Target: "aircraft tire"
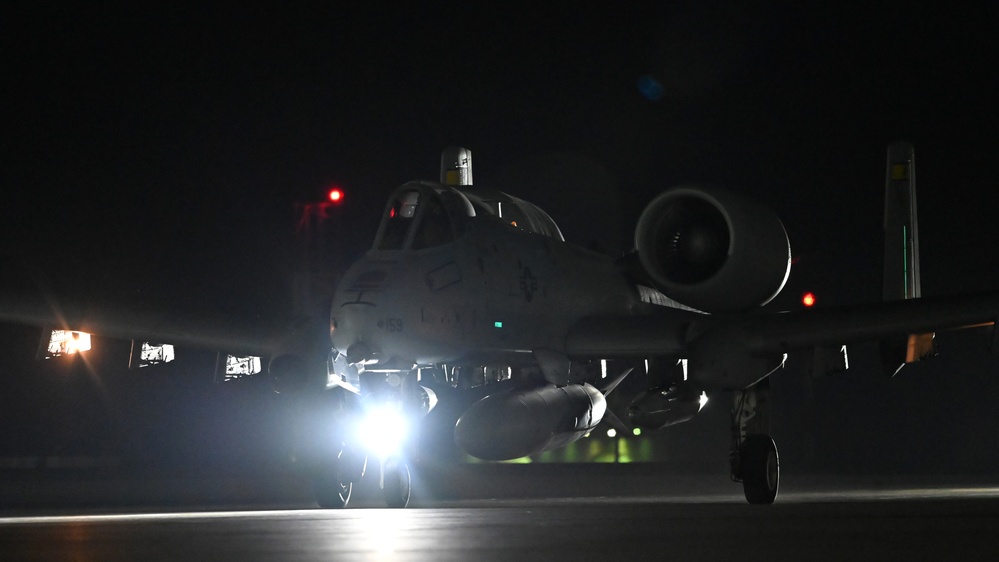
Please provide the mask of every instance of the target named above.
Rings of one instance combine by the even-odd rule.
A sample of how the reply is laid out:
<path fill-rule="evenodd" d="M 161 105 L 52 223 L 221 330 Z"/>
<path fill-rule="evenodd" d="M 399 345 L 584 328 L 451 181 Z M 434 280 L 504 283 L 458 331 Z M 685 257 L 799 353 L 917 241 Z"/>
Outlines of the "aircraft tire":
<path fill-rule="evenodd" d="M 740 457 L 739 464 L 745 497 L 750 504 L 759 505 L 768 505 L 774 502 L 778 492 L 779 482 L 779 459 L 775 443 L 768 435 L 758 434 L 753 434 L 746 437 L 739 451 Z"/>
<path fill-rule="evenodd" d="M 335 465 L 318 476 L 313 480 L 313 493 L 315 501 L 320 508 L 327 509 L 341 509 L 346 507 L 349 501 L 352 490 L 352 482 L 343 482 L 339 473 L 338 467 Z"/>
<path fill-rule="evenodd" d="M 383 492 L 386 505 L 390 508 L 404 508 L 408 506 L 411 496 L 412 482 L 410 469 L 406 461 L 398 459 L 394 459 L 386 462 L 385 466 Z"/>

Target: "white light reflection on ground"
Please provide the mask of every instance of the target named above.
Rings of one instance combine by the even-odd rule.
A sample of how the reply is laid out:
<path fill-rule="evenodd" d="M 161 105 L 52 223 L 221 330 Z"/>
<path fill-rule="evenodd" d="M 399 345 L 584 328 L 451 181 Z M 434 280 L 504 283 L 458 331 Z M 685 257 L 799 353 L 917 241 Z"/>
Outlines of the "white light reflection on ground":
<path fill-rule="evenodd" d="M 95 523 L 116 522 L 159 521 L 179 521 L 205 519 L 221 519 L 230 518 L 253 519 L 273 517 L 280 515 L 284 517 L 305 515 L 314 516 L 322 512 L 318 510 L 268 510 L 264 511 L 238 511 L 139 513 L 80 515 L 29 516 L 13 517 L 0 517 L 0 525 L 31 524 Z"/>
<path fill-rule="evenodd" d="M 400 553 L 433 547 L 433 541 L 420 532 L 421 518 L 425 518 L 428 511 L 395 509 L 372 509 L 360 508 L 340 510 L 281 510 L 113 514 L 99 515 L 71 515 L 0 517 L 0 526 L 67 525 L 150 522 L 163 523 L 177 522 L 192 523 L 222 520 L 262 521 L 265 526 L 268 519 L 300 520 L 303 528 L 319 530 L 324 528 L 328 531 L 308 535 L 314 542 L 309 549 L 326 552 L 343 552 L 345 548 L 357 554 L 363 554 L 365 560 L 394 560 Z M 445 514 L 445 520 L 451 519 Z"/>
<path fill-rule="evenodd" d="M 350 508 L 343 510 L 293 509 L 230 511 L 51 515 L 0 516 L 0 525 L 18 525 L 158 521 L 164 522 L 227 519 L 247 520 L 276 518 L 320 519 L 339 526 L 338 531 L 356 533 L 371 550 L 389 555 L 399 546 L 401 537 L 415 530 L 417 526 L 414 521 L 420 517 L 421 509 L 393 509 Z M 816 490 L 783 489 L 776 503 L 803 503 L 922 500 L 968 498 L 999 498 L 999 486 L 966 486 L 958 487 L 869 488 Z M 513 506 L 593 504 L 704 503 L 745 503 L 740 494 L 706 494 L 674 496 L 547 498 L 524 499 L 461 500 L 444 502 L 421 502 L 421 507 L 432 507 L 456 510 Z"/>
<path fill-rule="evenodd" d="M 413 522 L 421 516 L 421 509 L 394 509 L 348 508 L 344 510 L 293 509 L 228 511 L 97 514 L 0 516 L 0 525 L 16 525 L 160 521 L 164 522 L 227 519 L 251 520 L 272 518 L 322 520 L 339 526 L 338 531 L 356 533 L 371 550 L 389 554 L 395 551 L 402 537 L 419 527 Z M 929 487 L 878 489 L 808 490 L 786 489 L 781 491 L 776 503 L 806 503 L 921 500 L 946 499 L 999 498 L 999 486 L 968 486 L 964 487 Z M 419 507 L 453 510 L 457 513 L 466 509 L 590 504 L 721 503 L 745 503 L 741 494 L 697 494 L 676 496 L 550 498 L 518 499 L 460 500 L 441 502 L 421 502 Z"/>
<path fill-rule="evenodd" d="M 785 501 L 800 503 L 859 501 L 923 500 L 965 498 L 999 498 L 999 487 L 927 487 L 923 488 L 872 489 L 835 490 L 808 492 L 792 492 L 778 497 L 778 502 Z"/>
<path fill-rule="evenodd" d="M 353 517 L 340 522 L 347 526 L 339 531 L 355 537 L 359 548 L 371 556 L 373 560 L 392 560 L 396 558 L 400 550 L 411 550 L 416 546 L 412 544 L 413 538 L 418 535 L 414 521 L 420 512 L 414 510 L 384 509 L 361 509 L 352 511 Z M 329 546 L 334 549 L 337 544 Z"/>

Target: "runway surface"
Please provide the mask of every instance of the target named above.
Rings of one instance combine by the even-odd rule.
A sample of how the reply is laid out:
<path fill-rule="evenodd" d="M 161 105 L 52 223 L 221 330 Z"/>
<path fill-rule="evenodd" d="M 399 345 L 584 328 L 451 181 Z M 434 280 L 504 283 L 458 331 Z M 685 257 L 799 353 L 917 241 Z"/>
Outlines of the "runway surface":
<path fill-rule="evenodd" d="M 309 509 L 304 505 L 263 508 L 259 506 L 220 509 L 205 505 L 190 510 L 177 505 L 158 510 L 132 506 L 103 509 L 22 509 L 0 516 L 0 560 L 214 560 L 575 560 L 994 560 L 999 554 L 999 487 L 890 487 L 829 492 L 791 485 L 774 506 L 748 506 L 734 487 L 730 493 L 682 493 L 654 496 L 551 498 L 417 500 L 410 510 L 375 509 L 376 498 L 359 498 L 357 507 L 334 511 Z"/>

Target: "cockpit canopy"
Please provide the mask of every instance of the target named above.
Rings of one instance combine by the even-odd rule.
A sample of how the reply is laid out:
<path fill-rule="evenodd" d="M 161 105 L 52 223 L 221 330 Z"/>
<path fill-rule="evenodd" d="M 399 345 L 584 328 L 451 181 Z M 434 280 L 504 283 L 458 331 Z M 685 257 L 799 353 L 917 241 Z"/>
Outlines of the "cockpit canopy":
<path fill-rule="evenodd" d="M 471 187 L 448 187 L 428 182 L 408 182 L 395 191 L 388 202 L 375 242 L 374 248 L 378 250 L 418 250 L 445 245 L 453 241 L 463 233 L 469 219 L 479 216 L 499 219 L 511 227 L 563 241 L 562 234 L 552 219 L 542 210 L 533 204 L 498 191 Z"/>
<path fill-rule="evenodd" d="M 453 189 L 425 182 L 409 182 L 395 191 L 389 201 L 375 243 L 375 249 L 382 250 L 421 249 L 444 245 L 453 241 L 463 228 L 462 220 L 454 221 L 451 217 L 474 216 L 474 211 L 470 203 L 459 193 Z"/>
<path fill-rule="evenodd" d="M 459 188 L 462 194 L 466 196 L 476 208 L 496 217 L 508 224 L 519 229 L 549 237 L 561 241 L 565 241 L 562 233 L 551 217 L 539 207 L 529 202 L 495 190 L 468 186 Z"/>

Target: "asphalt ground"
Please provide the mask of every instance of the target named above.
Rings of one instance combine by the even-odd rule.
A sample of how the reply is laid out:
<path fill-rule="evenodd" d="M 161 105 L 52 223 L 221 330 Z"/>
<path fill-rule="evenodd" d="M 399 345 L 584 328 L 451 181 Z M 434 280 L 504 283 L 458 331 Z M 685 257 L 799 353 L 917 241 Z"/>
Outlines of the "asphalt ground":
<path fill-rule="evenodd" d="M 658 474 L 655 466 L 574 466 L 517 467 L 488 465 L 455 467 L 416 479 L 420 488 L 408 510 L 383 510 L 375 477 L 357 487 L 349 509 L 323 510 L 312 508 L 307 480 L 290 473 L 255 480 L 246 476 L 196 479 L 175 477 L 59 478 L 7 478 L 0 487 L 5 502 L 0 514 L 0 560 L 510 560 L 938 560 L 943 559 L 992 560 L 999 556 L 999 487 L 985 477 L 785 476 L 777 503 L 771 506 L 747 506 L 737 484 L 720 481 L 713 475 Z"/>

